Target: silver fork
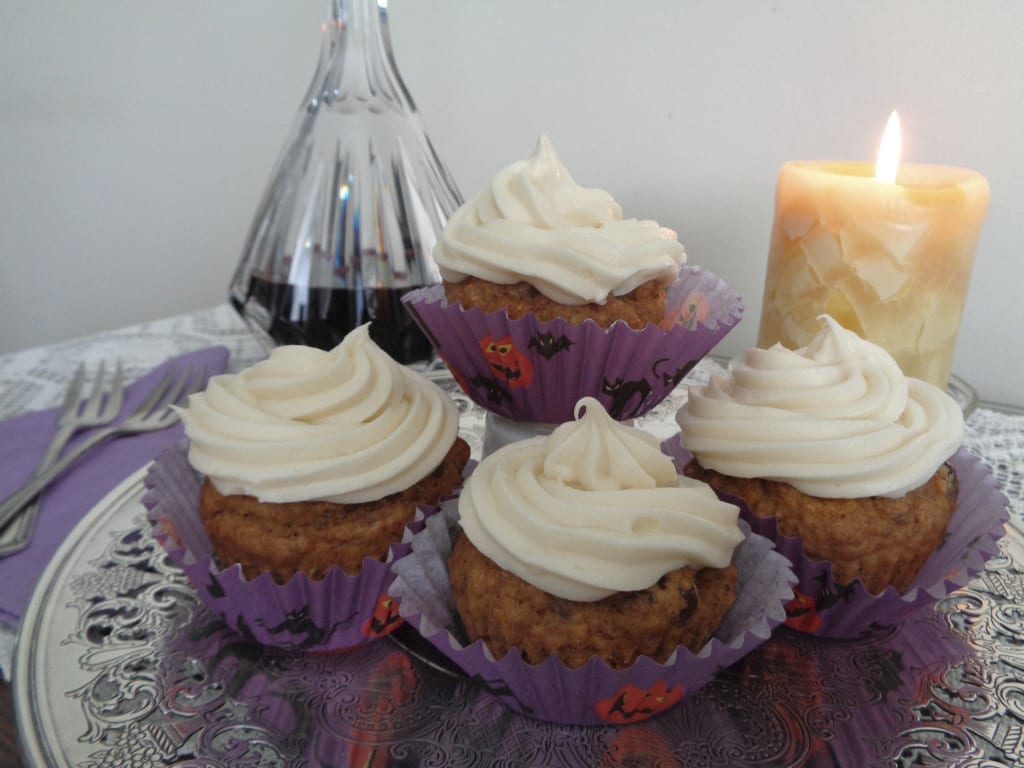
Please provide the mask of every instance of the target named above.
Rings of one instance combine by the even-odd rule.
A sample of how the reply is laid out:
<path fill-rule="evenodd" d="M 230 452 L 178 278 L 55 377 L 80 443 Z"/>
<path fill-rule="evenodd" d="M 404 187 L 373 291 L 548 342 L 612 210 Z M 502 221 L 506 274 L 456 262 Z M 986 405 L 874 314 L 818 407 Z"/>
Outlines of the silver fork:
<path fill-rule="evenodd" d="M 169 372 L 163 376 L 143 403 L 118 424 L 96 431 L 50 467 L 33 476 L 22 488 L 0 504 L 0 529 L 11 519 L 44 488 L 64 472 L 83 455 L 101 443 L 117 436 L 159 430 L 171 426 L 179 418 L 170 406 L 183 404 L 185 397 L 202 388 L 207 377 L 204 370 L 193 382 L 190 368 L 179 374 Z"/>
<path fill-rule="evenodd" d="M 105 364 L 101 362 L 94 379 L 90 395 L 83 402 L 82 393 L 86 376 L 85 364 L 79 365 L 65 395 L 58 416 L 58 430 L 33 473 L 37 473 L 53 465 L 71 437 L 81 429 L 106 425 L 113 421 L 120 412 L 123 401 L 123 371 L 119 361 L 108 393 L 105 389 Z M 39 505 L 38 495 L 25 509 L 0 532 L 0 557 L 19 551 L 27 545 L 33 531 Z"/>

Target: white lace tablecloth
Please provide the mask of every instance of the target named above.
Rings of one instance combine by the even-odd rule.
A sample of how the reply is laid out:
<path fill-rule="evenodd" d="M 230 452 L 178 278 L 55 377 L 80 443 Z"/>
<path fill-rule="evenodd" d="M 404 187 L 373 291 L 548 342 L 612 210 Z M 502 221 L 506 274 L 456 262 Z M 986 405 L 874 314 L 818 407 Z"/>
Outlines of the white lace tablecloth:
<path fill-rule="evenodd" d="M 225 346 L 230 352 L 228 371 L 239 371 L 264 357 L 266 353 L 230 306 L 226 304 L 208 310 L 152 322 L 51 345 L 0 356 L 0 420 L 26 412 L 54 407 L 61 402 L 65 390 L 79 363 L 93 365 L 102 360 L 123 362 L 127 381 L 133 381 L 170 357 L 215 345 Z M 965 446 L 991 468 L 1010 501 L 1011 509 L 1018 524 L 1024 525 L 1024 415 L 1009 414 L 980 406 L 968 419 Z M 665 438 L 677 429 L 671 416 L 680 398 L 681 387 L 677 394 L 643 419 L 640 425 Z M 8 678 L 17 628 L 0 624 L 0 674 Z M 705 360 L 684 380 L 684 384 L 705 380 L 715 364 Z M 471 446 L 478 449 L 482 436 L 474 424 L 473 434 L 465 434 Z"/>

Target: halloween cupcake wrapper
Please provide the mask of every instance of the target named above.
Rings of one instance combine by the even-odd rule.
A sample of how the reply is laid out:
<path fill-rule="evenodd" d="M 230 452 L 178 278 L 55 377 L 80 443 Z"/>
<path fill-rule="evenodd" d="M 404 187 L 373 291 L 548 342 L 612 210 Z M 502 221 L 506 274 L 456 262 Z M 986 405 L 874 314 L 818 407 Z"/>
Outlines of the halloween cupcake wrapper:
<path fill-rule="evenodd" d="M 998 543 L 1005 533 L 1005 523 L 1009 520 L 1008 502 L 991 472 L 982 462 L 964 449 L 960 449 L 951 460 L 959 482 L 958 502 L 941 545 L 927 560 L 909 589 L 899 594 L 892 586 L 877 594 L 871 594 L 859 579 L 845 585 L 836 584 L 830 561 L 810 558 L 805 554 L 802 538 L 783 536 L 778 530 L 776 518 L 756 517 L 741 499 L 724 494 L 720 496 L 739 505 L 742 517 L 755 532 L 773 541 L 778 551 L 791 560 L 798 581 L 793 599 L 787 606 L 786 626 L 821 637 L 853 638 L 872 628 L 893 625 L 913 611 L 935 602 L 968 583 L 972 577 L 983 570 L 987 561 L 998 551 Z M 679 436 L 663 442 L 663 450 L 672 457 L 680 471 L 693 456 L 680 446 Z"/>
<path fill-rule="evenodd" d="M 675 388 L 689 370 L 736 326 L 743 314 L 743 302 L 731 287 L 712 273 L 700 268 L 684 266 L 676 283 L 669 287 L 666 315 L 662 323 L 637 331 L 621 321 L 606 329 L 589 320 L 577 326 L 560 319 L 544 323 L 529 315 L 512 321 L 504 311 L 490 313 L 447 304 L 441 284 L 416 290 L 403 297 L 407 309 L 438 351 L 467 395 L 484 409 L 513 420 L 554 424 L 572 420 L 575 403 L 583 396 L 595 396 L 615 419 L 627 420 L 649 412 Z"/>
<path fill-rule="evenodd" d="M 784 606 L 792 596 L 793 575 L 788 561 L 775 551 L 771 542 L 748 531 L 734 558 L 739 570 L 737 599 L 710 642 L 696 654 L 680 646 L 664 665 L 644 656 L 628 669 L 615 670 L 595 656 L 581 668 L 570 669 L 554 654 L 536 666 L 528 663 L 514 650 L 497 660 L 481 641 L 467 643 L 460 630 L 449 583 L 446 564 L 457 529 L 457 498 L 442 502 L 439 515 L 432 512 L 408 527 L 403 543 L 396 548 L 392 568 L 396 577 L 388 592 L 400 600 L 399 612 L 438 651 L 461 668 L 473 681 L 515 711 L 537 719 L 566 724 L 597 725 L 636 723 L 664 712 L 705 685 L 721 669 L 731 665 L 769 638 L 772 629 L 785 619 Z"/>
<path fill-rule="evenodd" d="M 394 600 L 386 591 L 393 577 L 388 564 L 367 558 L 359 575 L 352 576 L 333 566 L 321 580 L 313 580 L 300 572 L 285 584 L 277 584 L 267 572 L 248 580 L 237 563 L 223 568 L 214 559 L 212 547 L 197 511 L 201 479 L 188 463 L 185 441 L 165 451 L 151 466 L 144 481 L 148 489 L 143 499 L 154 534 L 173 562 L 185 572 L 202 601 L 244 639 L 293 651 L 333 651 L 359 645 L 390 633 L 401 623 Z"/>

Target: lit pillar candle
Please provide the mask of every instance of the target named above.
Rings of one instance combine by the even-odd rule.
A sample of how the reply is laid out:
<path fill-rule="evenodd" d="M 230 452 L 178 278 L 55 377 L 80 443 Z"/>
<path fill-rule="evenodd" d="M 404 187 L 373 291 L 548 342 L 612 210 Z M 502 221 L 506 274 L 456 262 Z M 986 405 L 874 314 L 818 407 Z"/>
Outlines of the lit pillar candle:
<path fill-rule="evenodd" d="M 775 212 L 758 343 L 763 348 L 778 342 L 793 349 L 807 345 L 821 327 L 817 317 L 825 312 L 852 331 L 888 350 L 906 373 L 945 388 L 948 380 L 977 242 L 988 204 L 989 188 L 985 177 L 974 171 L 953 167 L 898 163 L 899 138 L 898 120 L 894 111 L 876 164 L 849 162 L 789 162 L 782 167 L 777 184 Z"/>

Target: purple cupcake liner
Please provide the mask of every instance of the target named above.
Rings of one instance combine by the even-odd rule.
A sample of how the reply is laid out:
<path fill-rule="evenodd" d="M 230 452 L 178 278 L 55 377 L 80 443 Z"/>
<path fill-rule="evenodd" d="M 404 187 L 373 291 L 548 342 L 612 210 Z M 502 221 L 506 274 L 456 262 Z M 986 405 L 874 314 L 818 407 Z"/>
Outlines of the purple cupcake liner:
<path fill-rule="evenodd" d="M 853 638 L 872 628 L 893 625 L 909 614 L 944 597 L 967 584 L 999 550 L 998 542 L 1005 534 L 1005 523 L 1009 520 L 1008 502 L 991 472 L 980 460 L 961 447 L 951 460 L 959 482 L 957 505 L 940 546 L 928 559 L 909 588 L 901 594 L 891 586 L 877 594 L 870 593 L 859 578 L 844 586 L 835 582 L 830 561 L 810 558 L 805 554 L 802 538 L 784 536 L 778 531 L 776 518 L 756 517 L 742 499 L 719 493 L 723 499 L 740 505 L 742 517 L 754 532 L 773 541 L 778 551 L 791 561 L 798 580 L 793 601 L 787 607 L 786 626 L 806 633 L 829 638 Z M 693 456 L 682 447 L 676 435 L 663 443 L 663 450 L 672 457 L 679 472 Z"/>
<path fill-rule="evenodd" d="M 560 319 L 544 323 L 530 315 L 512 321 L 504 310 L 492 313 L 447 304 L 441 284 L 419 289 L 403 297 L 406 307 L 442 357 L 468 396 L 484 409 L 513 420 L 554 424 L 572 420 L 576 402 L 585 395 L 597 398 L 613 418 L 624 421 L 648 413 L 674 389 L 689 370 L 737 325 L 743 313 L 743 303 L 735 291 L 716 275 L 701 268 L 684 266 L 676 283 L 669 287 L 666 315 L 660 327 L 652 324 L 639 331 L 620 321 L 605 329 L 590 319 L 577 326 Z"/>
<path fill-rule="evenodd" d="M 277 584 L 267 572 L 248 580 L 237 563 L 223 568 L 214 559 L 213 549 L 197 510 L 202 480 L 187 462 L 187 442 L 182 441 L 158 456 L 144 479 L 148 490 L 143 498 L 155 536 L 170 558 L 188 577 L 200 598 L 214 613 L 219 614 L 230 628 L 249 641 L 293 651 L 334 651 L 357 646 L 390 633 L 402 623 L 393 600 L 386 591 L 393 578 L 388 564 L 367 558 L 359 575 L 351 577 L 335 565 L 318 581 L 298 572 L 287 584 Z"/>
<path fill-rule="evenodd" d="M 541 720 L 564 724 L 599 725 L 636 723 L 659 714 L 701 689 L 720 670 L 731 665 L 768 639 L 773 629 L 785 620 L 784 605 L 790 600 L 795 579 L 788 561 L 774 550 L 772 542 L 745 529 L 746 536 L 733 557 L 739 571 L 737 599 L 710 642 L 696 654 L 680 646 L 664 665 L 644 656 L 628 669 L 614 670 L 596 656 L 580 668 L 570 669 L 554 654 L 538 665 L 528 664 L 515 649 L 496 661 L 481 640 L 468 645 L 458 623 L 446 566 L 458 525 L 457 497 L 442 502 L 439 514 L 428 514 L 407 527 L 403 543 L 396 548 L 392 569 L 397 576 L 388 591 L 400 601 L 399 613 L 437 650 L 462 669 L 471 679 L 516 712 Z"/>

